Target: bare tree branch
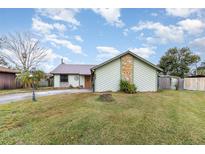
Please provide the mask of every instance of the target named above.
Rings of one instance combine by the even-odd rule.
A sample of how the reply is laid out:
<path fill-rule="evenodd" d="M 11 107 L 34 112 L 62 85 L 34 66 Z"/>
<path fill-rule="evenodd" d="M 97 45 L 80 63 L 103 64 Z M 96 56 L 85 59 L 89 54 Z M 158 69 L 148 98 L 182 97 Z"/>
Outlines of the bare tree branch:
<path fill-rule="evenodd" d="M 47 49 L 46 49 L 42 47 L 41 48 L 40 41 L 33 38 L 31 34 L 31 33 L 26 32 L 28 33 L 24 33 L 8 34 L 8 35 L 1 38 L 0 41 L 0 47 L 2 51 L 0 52 L 0 56 L 1 56 L 7 61 L 13 65 L 18 69 L 25 71 L 29 70 L 33 67 L 36 67 L 43 61 L 47 54 Z"/>

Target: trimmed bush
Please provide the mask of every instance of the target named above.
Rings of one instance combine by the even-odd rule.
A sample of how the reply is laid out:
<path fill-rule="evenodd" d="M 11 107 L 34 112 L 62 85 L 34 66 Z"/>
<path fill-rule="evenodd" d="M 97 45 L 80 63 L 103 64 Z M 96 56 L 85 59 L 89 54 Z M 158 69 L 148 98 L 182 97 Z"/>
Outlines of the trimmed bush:
<path fill-rule="evenodd" d="M 120 91 L 122 91 L 126 93 L 132 93 L 130 94 L 135 93 L 136 93 L 137 88 L 136 88 L 135 84 L 132 84 L 125 80 L 121 80 L 120 83 Z"/>

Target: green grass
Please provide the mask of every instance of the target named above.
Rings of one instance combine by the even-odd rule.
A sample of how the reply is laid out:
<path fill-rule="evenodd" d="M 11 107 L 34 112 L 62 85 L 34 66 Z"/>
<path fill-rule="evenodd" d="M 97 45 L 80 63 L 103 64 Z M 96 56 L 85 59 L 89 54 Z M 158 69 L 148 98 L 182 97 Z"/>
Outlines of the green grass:
<path fill-rule="evenodd" d="M 60 95 L 44 97 L 38 99 L 38 102 L 34 103 L 30 101 L 26 101 L 19 103 L 15 103 L 0 105 L 0 144 L 205 144 L 205 92 L 183 91 L 161 91 L 163 92 L 151 93 L 123 94 L 124 93 L 112 93 L 116 101 L 108 103 L 98 101 L 99 94 L 82 94 Z"/>

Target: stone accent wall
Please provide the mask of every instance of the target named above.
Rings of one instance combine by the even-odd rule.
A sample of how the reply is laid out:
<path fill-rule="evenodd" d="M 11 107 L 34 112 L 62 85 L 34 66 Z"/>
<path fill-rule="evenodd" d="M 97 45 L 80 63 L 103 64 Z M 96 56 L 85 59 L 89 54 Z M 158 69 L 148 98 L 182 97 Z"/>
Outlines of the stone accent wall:
<path fill-rule="evenodd" d="M 131 83 L 133 83 L 133 71 L 134 59 L 132 55 L 128 54 L 126 56 L 125 54 L 122 58 L 121 56 L 121 78 L 122 80 L 126 80 L 130 82 Z"/>

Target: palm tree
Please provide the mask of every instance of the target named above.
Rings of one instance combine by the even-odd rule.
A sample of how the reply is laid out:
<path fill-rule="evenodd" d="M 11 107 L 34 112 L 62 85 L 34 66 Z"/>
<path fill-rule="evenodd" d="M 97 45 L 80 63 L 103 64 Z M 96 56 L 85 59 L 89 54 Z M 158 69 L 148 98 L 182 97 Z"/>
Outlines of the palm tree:
<path fill-rule="evenodd" d="M 39 70 L 35 71 L 32 76 L 31 78 L 31 74 L 30 71 L 26 70 L 28 71 L 23 71 L 18 74 L 17 75 L 17 80 L 20 80 L 22 83 L 24 88 L 30 88 L 32 84 L 32 80 L 34 83 L 34 87 L 39 87 L 40 80 L 45 77 L 45 73 L 43 71 Z"/>
<path fill-rule="evenodd" d="M 24 71 L 20 72 L 21 73 L 17 74 L 17 80 L 20 80 L 22 83 L 24 88 L 26 88 L 31 87 L 32 81 L 31 77 L 30 76 L 30 72 L 28 71 L 22 72 Z"/>
<path fill-rule="evenodd" d="M 35 87 L 39 87 L 40 80 L 44 78 L 45 78 L 45 73 L 43 71 L 39 70 L 38 70 L 33 73 L 34 79 L 34 81 Z"/>

